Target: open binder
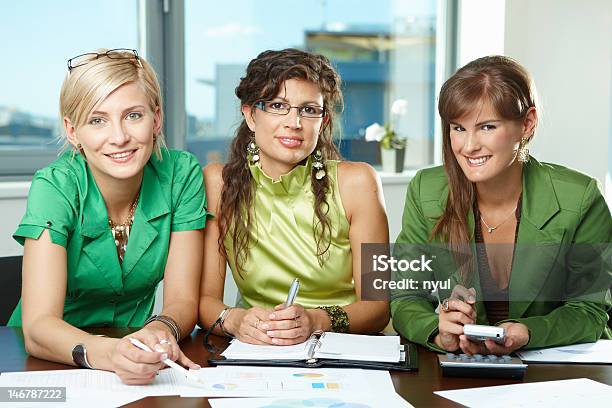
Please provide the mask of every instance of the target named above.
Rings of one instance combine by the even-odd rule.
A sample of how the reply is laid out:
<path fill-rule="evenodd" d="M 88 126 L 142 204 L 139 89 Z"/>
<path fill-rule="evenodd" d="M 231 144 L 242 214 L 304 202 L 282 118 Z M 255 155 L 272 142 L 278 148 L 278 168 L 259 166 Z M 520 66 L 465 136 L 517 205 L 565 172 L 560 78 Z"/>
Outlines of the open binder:
<path fill-rule="evenodd" d="M 234 339 L 224 352 L 208 360 L 211 365 L 239 365 L 317 368 L 323 367 L 338 368 L 356 368 L 405 371 L 415 371 L 418 367 L 417 351 L 414 345 L 400 344 L 398 336 L 373 336 L 346 334 L 326 332 L 316 332 L 304 343 L 291 346 L 272 346 L 247 344 Z"/>

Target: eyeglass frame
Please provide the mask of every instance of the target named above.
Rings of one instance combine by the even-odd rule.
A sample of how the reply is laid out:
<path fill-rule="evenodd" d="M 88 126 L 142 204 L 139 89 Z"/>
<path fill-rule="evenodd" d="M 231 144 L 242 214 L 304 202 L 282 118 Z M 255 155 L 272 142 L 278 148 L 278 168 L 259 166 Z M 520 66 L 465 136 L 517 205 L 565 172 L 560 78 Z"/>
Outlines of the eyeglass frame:
<path fill-rule="evenodd" d="M 324 118 L 327 114 L 327 109 L 324 107 L 307 105 L 299 106 L 292 106 L 285 102 L 277 102 L 278 103 L 289 105 L 289 108 L 286 113 L 281 113 L 266 111 L 264 108 L 266 103 L 276 102 L 277 101 L 265 101 L 261 100 L 261 101 L 256 102 L 253 106 L 267 113 L 277 115 L 284 116 L 288 115 L 293 108 L 297 109 L 298 115 L 301 118 L 313 119 L 317 119 Z M 301 114 L 300 110 L 306 107 L 314 107 L 322 109 L 322 113 L 321 116 L 305 116 Z"/>
<path fill-rule="evenodd" d="M 78 55 L 67 60 L 68 71 L 71 72 L 75 68 L 86 65 L 92 61 L 96 60 L 104 55 L 110 59 L 130 59 L 134 58 L 139 63 L 140 67 L 143 67 L 139 56 L 137 50 L 133 49 L 121 48 L 115 48 L 102 53 L 91 52 Z M 95 55 L 96 57 L 74 66 L 72 65 L 72 61 L 87 55 Z M 133 56 L 127 56 L 113 57 L 111 53 L 117 53 L 121 51 L 129 52 L 133 53 Z"/>

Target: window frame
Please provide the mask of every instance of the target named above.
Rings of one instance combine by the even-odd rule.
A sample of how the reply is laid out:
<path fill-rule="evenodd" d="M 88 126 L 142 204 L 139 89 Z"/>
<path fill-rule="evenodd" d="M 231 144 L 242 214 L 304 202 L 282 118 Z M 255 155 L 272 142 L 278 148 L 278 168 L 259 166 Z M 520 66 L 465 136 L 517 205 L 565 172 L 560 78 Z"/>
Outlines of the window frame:
<path fill-rule="evenodd" d="M 186 149 L 187 123 L 185 77 L 185 0 L 138 0 L 138 40 L 140 52 L 152 65 L 158 76 L 163 95 L 165 116 L 164 133 L 167 146 L 174 149 Z M 436 35 L 436 59 L 435 92 L 438 94 L 442 84 L 457 68 L 457 54 L 458 40 L 457 35 L 458 3 L 454 0 L 438 0 Z M 57 155 L 57 150 L 23 149 L 0 150 L 0 181 L 31 179 L 34 172 L 50 163 Z M 436 119 L 434 129 L 434 150 L 433 165 L 440 164 L 442 160 L 442 145 L 440 123 Z"/>

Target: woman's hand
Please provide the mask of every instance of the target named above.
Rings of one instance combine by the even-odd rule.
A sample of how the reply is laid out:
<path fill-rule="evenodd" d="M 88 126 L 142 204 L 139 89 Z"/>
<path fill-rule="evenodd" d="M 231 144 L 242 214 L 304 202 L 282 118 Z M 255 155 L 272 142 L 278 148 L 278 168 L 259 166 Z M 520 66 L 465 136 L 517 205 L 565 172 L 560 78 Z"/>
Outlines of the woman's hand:
<path fill-rule="evenodd" d="M 477 354 L 488 355 L 486 354 L 503 355 L 507 355 L 527 344 L 529 340 L 529 330 L 524 324 L 513 322 L 507 322 L 498 326 L 506 329 L 504 344 L 499 344 L 491 340 L 487 339 L 484 343 L 480 342 L 473 342 L 467 339 L 465 335 L 460 335 L 460 346 L 464 353 L 472 355 Z"/>
<path fill-rule="evenodd" d="M 308 339 L 315 330 L 313 312 L 305 309 L 300 304 L 294 304 L 288 307 L 283 304 L 280 304 L 275 307 L 273 312 L 268 315 L 269 320 L 265 322 L 260 326 L 271 339 L 273 344 L 278 345 L 290 345 L 302 343 Z"/>
<path fill-rule="evenodd" d="M 122 338 L 116 345 L 112 351 L 109 358 L 115 372 L 125 384 L 135 385 L 148 384 L 153 382 L 158 371 L 165 366 L 162 361 L 166 359 L 177 361 L 184 366 L 191 369 L 199 369 L 200 367 L 184 355 L 173 336 L 169 335 L 166 331 L 153 329 L 146 327 L 138 331 Z M 153 352 L 145 351 L 138 348 L 129 341 L 131 337 L 139 340 L 150 348 Z"/>
<path fill-rule="evenodd" d="M 263 324 L 268 320 L 271 310 L 258 307 L 253 307 L 249 309 L 241 309 L 235 308 L 230 311 L 226 317 L 224 324 L 226 330 L 241 341 L 246 343 L 255 344 L 274 344 L 263 328 Z"/>
<path fill-rule="evenodd" d="M 474 324 L 476 321 L 476 311 L 474 307 L 476 292 L 474 288 L 468 289 L 460 285 L 456 285 L 453 289 L 450 298 L 444 300 L 440 308 L 438 333 L 434 340 L 437 345 L 445 350 L 453 352 L 457 350 L 461 346 L 460 338 L 463 334 L 463 325 L 468 324 Z"/>
<path fill-rule="evenodd" d="M 509 354 L 518 349 L 524 346 L 529 342 L 530 337 L 528 327 L 522 323 L 512 322 L 508 322 L 498 325 L 506 329 L 504 344 L 498 344 L 491 340 L 486 340 L 485 344 L 490 354 L 501 355 Z"/>

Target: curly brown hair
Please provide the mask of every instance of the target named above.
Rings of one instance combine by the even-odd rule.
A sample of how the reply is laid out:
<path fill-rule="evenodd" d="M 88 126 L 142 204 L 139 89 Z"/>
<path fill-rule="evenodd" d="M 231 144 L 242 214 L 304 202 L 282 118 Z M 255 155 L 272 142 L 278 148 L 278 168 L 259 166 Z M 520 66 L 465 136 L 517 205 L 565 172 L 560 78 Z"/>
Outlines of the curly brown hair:
<path fill-rule="evenodd" d="M 242 105 L 252 106 L 259 101 L 272 99 L 277 96 L 286 80 L 293 79 L 302 79 L 316 84 L 322 93 L 326 117 L 315 148 L 321 151 L 324 159 L 341 159 L 340 153 L 333 141 L 333 126 L 334 112 L 342 110 L 343 104 L 340 78 L 330 62 L 325 56 L 294 49 L 286 49 L 278 51 L 269 50 L 261 53 L 247 65 L 246 74 L 241 80 L 235 92 Z M 224 166 L 222 172 L 223 185 L 221 194 L 218 220 L 220 233 L 218 242 L 221 253 L 227 258 L 228 255 L 224 243 L 229 234 L 233 248 L 233 261 L 241 278 L 244 264 L 248 258 L 249 232 L 253 217 L 252 205 L 255 185 L 249 170 L 246 149 L 252 133 L 243 118 L 231 143 L 228 161 Z M 317 256 L 319 263 L 323 264 L 331 243 L 331 224 L 327 214 L 329 207 L 325 199 L 331 187 L 329 177 L 324 177 L 319 180 L 311 176 L 311 187 L 315 197 L 314 208 L 316 218 L 313 222 Z"/>

